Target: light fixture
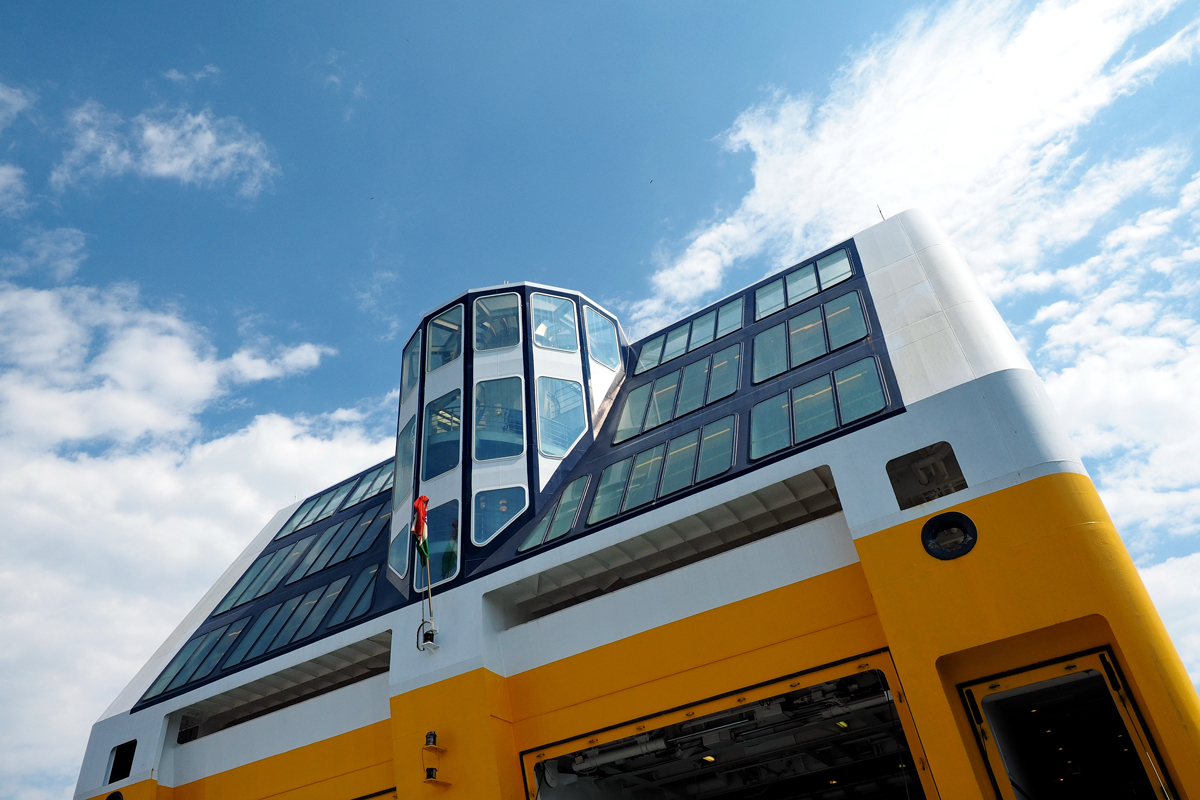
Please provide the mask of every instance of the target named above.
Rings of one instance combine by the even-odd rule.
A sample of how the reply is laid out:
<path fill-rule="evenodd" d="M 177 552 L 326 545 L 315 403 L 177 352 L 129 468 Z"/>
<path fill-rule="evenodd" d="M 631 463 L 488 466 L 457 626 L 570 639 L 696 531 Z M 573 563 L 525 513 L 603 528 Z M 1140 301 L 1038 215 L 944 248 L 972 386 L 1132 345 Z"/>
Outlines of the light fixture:
<path fill-rule="evenodd" d="M 837 782 L 836 780 L 830 780 L 829 783 L 830 785 L 834 785 L 838 783 Z"/>
<path fill-rule="evenodd" d="M 842 729 L 848 729 L 849 726 L 847 722 L 843 721 L 838 721 L 834 724 L 838 727 Z"/>
<path fill-rule="evenodd" d="M 702 760 L 710 763 L 715 762 L 716 758 L 710 755 L 706 755 L 702 757 Z"/>

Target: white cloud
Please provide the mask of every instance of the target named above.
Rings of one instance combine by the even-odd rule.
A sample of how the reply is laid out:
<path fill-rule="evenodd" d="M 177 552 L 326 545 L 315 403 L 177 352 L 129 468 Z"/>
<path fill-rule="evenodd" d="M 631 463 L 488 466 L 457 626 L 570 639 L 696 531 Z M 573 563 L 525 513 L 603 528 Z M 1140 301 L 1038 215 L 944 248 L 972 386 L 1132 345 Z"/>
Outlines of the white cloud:
<path fill-rule="evenodd" d="M 26 187 L 24 179 L 24 170 L 14 165 L 8 164 L 0 164 L 0 215 L 9 216 L 16 216 L 29 209 L 29 204 L 26 199 Z"/>
<path fill-rule="evenodd" d="M 132 173 L 145 177 L 175 179 L 186 185 L 212 186 L 232 183 L 238 185 L 238 194 L 251 199 L 258 196 L 281 171 L 271 160 L 268 147 L 260 135 L 249 130 L 235 117 L 216 118 L 208 108 L 192 114 L 185 108 L 161 107 L 143 112 L 127 122 L 119 115 L 106 110 L 93 99 L 67 114 L 72 144 L 51 172 L 50 185 L 57 191 L 84 180 L 95 180 Z"/>
<path fill-rule="evenodd" d="M 1162 563 L 1141 570 L 1142 578 L 1169 630 L 1176 646 L 1194 684 L 1200 687 L 1200 582 L 1196 578 L 1200 573 L 1200 553 L 1194 553 L 1187 556 L 1169 559 Z"/>
<path fill-rule="evenodd" d="M 31 107 L 35 99 L 33 95 L 18 89 L 0 83 L 0 131 L 7 127 L 22 112 Z"/>
<path fill-rule="evenodd" d="M 149 308 L 130 287 L 31 289 L 0 283 L 0 504 L 7 520 L 0 541 L 0 700 L 5 719 L 0 734 L 0 797 L 31 798 L 68 796 L 92 721 L 277 508 L 389 456 L 392 450 L 391 399 L 313 417 L 259 416 L 244 427 L 217 437 L 205 436 L 198 416 L 238 383 L 279 377 L 314 368 L 330 349 L 310 344 L 273 348 L 264 340 L 221 359 L 202 332 L 176 312 Z"/>
<path fill-rule="evenodd" d="M 1142 56 L 1125 57 L 1131 37 L 1162 17 L 1174 2 L 1044 2 L 1028 13 L 1017 2 L 986 3 L 963 0 L 941 10 L 913 13 L 896 29 L 857 54 L 836 76 L 826 97 L 790 96 L 780 91 L 740 116 L 723 140 L 727 149 L 754 154 L 754 187 L 733 211 L 694 232 L 682 252 L 653 275 L 653 296 L 635 305 L 632 321 L 642 332 L 676 317 L 715 290 L 738 263 L 765 254 L 781 267 L 877 220 L 876 204 L 891 212 L 919 204 L 940 219 L 992 290 L 1006 287 L 1001 278 L 1036 270 L 1046 256 L 1084 237 L 1100 219 L 1133 193 L 1160 185 L 1180 163 L 1178 152 L 1162 147 L 1084 168 L 1074 147 L 1079 133 L 1099 112 L 1197 51 L 1197 26 L 1191 24 Z"/>
<path fill-rule="evenodd" d="M 184 85 L 191 83 L 197 83 L 206 79 L 215 78 L 221 74 L 221 70 L 213 64 L 209 64 L 199 70 L 188 73 L 172 68 L 163 73 L 163 77 L 177 84 Z"/>
<path fill-rule="evenodd" d="M 56 281 L 63 281 L 72 278 L 87 255 L 85 248 L 85 234 L 77 229 L 64 227 L 46 231 L 38 231 L 25 238 L 18 252 L 0 252 L 0 276 L 9 277 L 33 271 L 45 272 Z"/>

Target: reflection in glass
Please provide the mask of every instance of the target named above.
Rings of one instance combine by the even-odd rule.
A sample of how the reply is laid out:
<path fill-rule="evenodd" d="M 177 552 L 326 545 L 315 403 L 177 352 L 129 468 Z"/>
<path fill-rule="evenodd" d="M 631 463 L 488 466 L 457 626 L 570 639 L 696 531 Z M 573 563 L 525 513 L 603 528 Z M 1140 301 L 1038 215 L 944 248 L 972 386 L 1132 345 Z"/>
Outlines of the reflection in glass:
<path fill-rule="evenodd" d="M 573 526 L 576 519 L 579 507 L 583 499 L 587 485 L 588 478 L 585 476 L 577 479 L 567 486 L 563 493 L 546 536 L 547 542 L 560 537 L 568 532 Z"/>
<path fill-rule="evenodd" d="M 390 543 L 388 554 L 388 562 L 391 568 L 400 576 L 404 576 L 407 572 L 411 533 L 409 525 L 405 524 L 396 536 Z"/>
<path fill-rule="evenodd" d="M 752 382 L 758 383 L 782 373 L 788 369 L 786 332 L 785 325 L 781 323 L 756 335 L 754 341 L 752 371 Z"/>
<path fill-rule="evenodd" d="M 821 434 L 834 429 L 837 425 L 831 386 L 829 376 L 825 375 L 815 380 L 794 388 L 792 392 L 792 412 L 794 424 L 794 440 L 797 444 Z"/>
<path fill-rule="evenodd" d="M 830 347 L 835 350 L 849 343 L 860 340 L 868 334 L 859 296 L 855 291 L 823 304 L 829 335 Z"/>
<path fill-rule="evenodd" d="M 786 275 L 786 283 L 788 304 L 791 305 L 816 294 L 818 290 L 815 266 L 810 264 Z"/>
<path fill-rule="evenodd" d="M 785 392 L 756 404 L 751 410 L 750 437 L 750 459 L 756 459 L 783 449 L 791 445 L 789 395 Z"/>
<path fill-rule="evenodd" d="M 453 469 L 458 465 L 460 457 L 461 414 L 461 390 L 456 389 L 429 403 L 426 407 L 424 423 L 422 465 L 422 480 L 430 480 Z"/>
<path fill-rule="evenodd" d="M 760 320 L 783 309 L 786 305 L 784 290 L 784 279 L 781 278 L 757 289 L 755 293 L 755 320 Z"/>
<path fill-rule="evenodd" d="M 484 545 L 520 514 L 525 509 L 527 496 L 525 488 L 520 486 L 482 491 L 475 494 L 472 541 L 478 545 Z"/>
<path fill-rule="evenodd" d="M 354 618 L 367 610 L 372 602 L 375 577 L 380 565 L 376 564 L 368 567 L 361 572 L 349 590 L 345 592 L 342 601 L 327 623 L 327 628 L 340 624 L 348 619 Z"/>
<path fill-rule="evenodd" d="M 628 394 L 619 419 L 613 442 L 618 443 L 638 434 L 641 430 L 647 407 L 647 403 L 653 384 L 647 383 L 632 390 Z"/>
<path fill-rule="evenodd" d="M 705 426 L 701 433 L 701 446 L 697 468 L 696 482 L 700 482 L 727 471 L 732 466 L 735 415 L 731 415 Z"/>
<path fill-rule="evenodd" d="M 523 552 L 534 547 L 539 545 L 544 541 L 545 535 L 553 516 L 553 506 L 537 524 L 518 549 L 518 552 Z"/>
<path fill-rule="evenodd" d="M 826 348 L 823 323 L 820 308 L 815 308 L 789 320 L 790 367 L 794 368 L 825 354 Z"/>
<path fill-rule="evenodd" d="M 688 348 L 690 351 L 709 343 L 714 340 L 717 310 L 715 309 L 695 319 L 691 324 L 691 331 Z"/>
<path fill-rule="evenodd" d="M 590 307 L 585 306 L 585 321 L 588 338 L 588 349 L 591 357 L 606 367 L 615 370 L 620 366 L 620 352 L 616 328 L 612 321 L 600 314 Z"/>
<path fill-rule="evenodd" d="M 847 250 L 840 250 L 821 259 L 817 263 L 817 268 L 820 280 L 821 288 L 825 289 L 850 277 L 852 272 Z"/>
<path fill-rule="evenodd" d="M 417 386 L 419 382 L 420 370 L 420 359 L 421 331 L 417 330 L 405 346 L 402 355 L 401 400 L 402 404 Z"/>
<path fill-rule="evenodd" d="M 640 453 L 635 457 L 631 471 L 628 485 L 621 511 L 626 511 L 648 503 L 654 499 L 661 469 L 665 445 L 661 445 Z"/>
<path fill-rule="evenodd" d="M 707 384 L 708 370 L 710 359 L 706 358 L 689 365 L 684 369 L 674 416 L 678 418 L 699 408 L 704 404 L 704 397 Z"/>
<path fill-rule="evenodd" d="M 458 305 L 434 318 L 428 325 L 429 342 L 427 371 L 432 372 L 456 360 L 462 353 L 462 341 L 463 309 L 462 305 Z"/>
<path fill-rule="evenodd" d="M 638 362 L 635 369 L 635 375 L 657 366 L 661 352 L 665 336 L 661 335 L 644 344 L 641 349 Z"/>
<path fill-rule="evenodd" d="M 246 657 L 251 646 L 255 644 L 262 634 L 265 628 L 269 625 L 280 608 L 280 605 L 275 605 L 260 613 L 250 629 L 240 637 L 222 669 L 227 669 L 240 663 Z"/>
<path fill-rule="evenodd" d="M 661 497 L 691 485 L 696 457 L 699 429 L 671 440 L 667 446 L 666 457 L 663 468 L 662 480 L 658 495 Z"/>
<path fill-rule="evenodd" d="M 843 425 L 874 413 L 884 408 L 886 403 L 875 360 L 869 357 L 834 372 L 838 395 L 838 403 Z"/>
<path fill-rule="evenodd" d="M 710 403 L 733 394 L 738 387 L 740 364 L 741 344 L 739 343 L 719 351 L 713 355 L 713 363 L 707 396 L 706 403 Z"/>
<path fill-rule="evenodd" d="M 531 298 L 533 338 L 535 344 L 544 348 L 574 352 L 578 347 L 575 308 L 573 300 L 541 294 L 533 294 Z"/>
<path fill-rule="evenodd" d="M 311 498 L 299 507 L 292 516 L 275 537 L 276 540 L 282 538 L 293 532 L 310 511 L 318 498 Z"/>
<path fill-rule="evenodd" d="M 190 680 L 199 680 L 207 677 L 221 660 L 250 620 L 250 617 L 244 617 L 227 628 L 219 641 L 191 676 Z"/>
<path fill-rule="evenodd" d="M 476 351 L 486 351 L 511 347 L 520 343 L 520 315 L 518 295 L 514 292 L 478 298 L 475 302 L 474 313 L 475 346 Z"/>
<path fill-rule="evenodd" d="M 542 377 L 538 379 L 539 447 L 544 455 L 554 458 L 563 458 L 586 429 L 587 422 L 584 408 L 582 386 L 578 383 L 562 379 Z"/>
<path fill-rule="evenodd" d="M 405 502 L 412 492 L 413 475 L 415 462 L 416 418 L 414 414 L 408 421 L 398 435 L 396 463 L 394 486 L 394 500 L 398 509 L 400 503 Z"/>
<path fill-rule="evenodd" d="M 740 297 L 723 305 L 719 308 L 716 338 L 720 338 L 741 328 L 743 324 L 743 315 L 744 297 Z"/>
<path fill-rule="evenodd" d="M 427 511 L 427 540 L 429 553 L 428 565 L 422 566 L 418 557 L 414 576 L 416 591 L 422 591 L 426 588 L 427 570 L 433 586 L 455 577 L 458 571 L 459 537 L 459 502 L 454 500 Z"/>
<path fill-rule="evenodd" d="M 618 511 L 632 459 L 628 458 L 619 462 L 609 465 L 601 474 L 597 488 L 587 520 L 588 524 L 594 524 L 614 516 Z"/>
<path fill-rule="evenodd" d="M 674 403 L 681 372 L 677 371 L 661 377 L 655 381 L 643 429 L 648 430 L 671 420 Z"/>
<path fill-rule="evenodd" d="M 331 607 L 340 595 L 349 579 L 348 575 L 334 582 L 325 588 L 312 612 L 308 617 L 303 625 L 293 637 L 293 641 L 301 640 L 311 635 L 321 623 Z"/>
<path fill-rule="evenodd" d="M 665 363 L 681 355 L 686 352 L 689 334 L 689 325 L 683 325 L 674 329 L 667 334 L 666 340 L 664 345 L 660 363 Z"/>
<path fill-rule="evenodd" d="M 520 455 L 524 449 L 523 423 L 524 419 L 522 382 L 519 377 L 477 382 L 475 390 L 475 415 L 474 436 L 475 458 L 480 461 L 510 457 Z"/>

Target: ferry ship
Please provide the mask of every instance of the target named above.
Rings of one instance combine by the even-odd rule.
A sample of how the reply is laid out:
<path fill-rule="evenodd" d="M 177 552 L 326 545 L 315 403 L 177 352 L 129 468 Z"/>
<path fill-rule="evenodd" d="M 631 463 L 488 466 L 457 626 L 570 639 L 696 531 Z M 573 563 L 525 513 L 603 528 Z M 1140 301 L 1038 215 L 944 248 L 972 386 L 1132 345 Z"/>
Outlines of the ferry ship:
<path fill-rule="evenodd" d="M 632 343 L 614 314 L 579 292 L 527 283 L 472 290 L 428 312 L 402 351 L 396 456 L 277 513 L 94 724 L 79 774 L 76 800 L 364 800 L 368 798 L 662 798 L 1004 798 L 1200 798 L 1200 701 L 1128 554 L 1027 358 L 957 251 L 930 216 L 909 210 Z"/>

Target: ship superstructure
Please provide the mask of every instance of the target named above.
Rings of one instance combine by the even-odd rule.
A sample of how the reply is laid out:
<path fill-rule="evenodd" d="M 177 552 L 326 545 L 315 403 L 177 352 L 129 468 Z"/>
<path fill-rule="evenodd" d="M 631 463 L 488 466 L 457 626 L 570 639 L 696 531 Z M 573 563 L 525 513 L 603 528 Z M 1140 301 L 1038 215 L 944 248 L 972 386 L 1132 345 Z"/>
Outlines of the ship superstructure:
<path fill-rule="evenodd" d="M 97 722 L 81 769 L 76 799 L 431 797 L 580 798 L 1200 797 L 1200 701 L 1101 502 L 1030 364 L 959 254 L 928 215 L 906 211 L 633 343 L 605 307 L 576 292 L 528 283 L 473 290 L 428 312 L 402 352 L 396 456 L 278 512 Z M 414 501 L 425 497 L 428 558 L 413 548 Z"/>

